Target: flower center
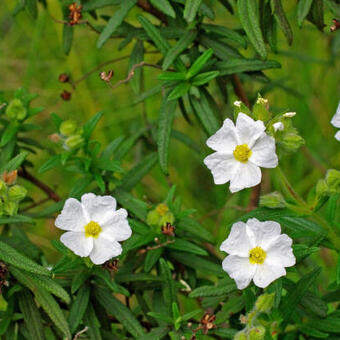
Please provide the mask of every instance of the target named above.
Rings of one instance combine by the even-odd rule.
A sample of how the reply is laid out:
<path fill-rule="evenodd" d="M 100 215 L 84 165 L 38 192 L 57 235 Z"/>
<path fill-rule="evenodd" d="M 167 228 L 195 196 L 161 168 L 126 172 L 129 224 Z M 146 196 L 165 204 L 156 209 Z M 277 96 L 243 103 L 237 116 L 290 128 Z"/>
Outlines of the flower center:
<path fill-rule="evenodd" d="M 156 210 L 160 216 L 164 216 L 169 210 L 168 206 L 163 203 L 159 204 L 158 204 L 156 208 Z"/>
<path fill-rule="evenodd" d="M 264 261 L 267 255 L 265 251 L 260 247 L 255 247 L 249 251 L 249 262 L 252 264 L 263 264 Z"/>
<path fill-rule="evenodd" d="M 84 227 L 85 229 L 85 235 L 86 237 L 90 237 L 97 238 L 102 230 L 102 229 L 98 223 L 93 221 L 91 221 Z"/>
<path fill-rule="evenodd" d="M 237 145 L 233 152 L 234 158 L 240 162 L 246 163 L 251 155 L 252 153 L 251 149 L 249 148 L 247 144 L 243 144 L 241 145 Z"/>

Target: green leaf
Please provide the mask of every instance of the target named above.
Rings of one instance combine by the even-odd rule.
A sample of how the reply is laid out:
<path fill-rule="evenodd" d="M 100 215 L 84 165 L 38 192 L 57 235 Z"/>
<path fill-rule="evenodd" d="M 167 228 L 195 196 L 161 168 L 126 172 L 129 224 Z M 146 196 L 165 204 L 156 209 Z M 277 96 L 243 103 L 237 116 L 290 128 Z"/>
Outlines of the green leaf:
<path fill-rule="evenodd" d="M 187 217 L 184 217 L 179 220 L 176 224 L 176 233 L 179 233 L 179 235 L 184 235 L 189 237 L 193 237 L 207 242 L 213 242 L 214 240 L 212 234 L 199 223 L 195 220 L 191 218 Z"/>
<path fill-rule="evenodd" d="M 156 153 L 152 153 L 147 156 L 138 164 L 136 166 L 126 173 L 122 180 L 121 187 L 123 189 L 128 191 L 135 187 L 143 178 L 146 174 L 148 174 L 155 165 L 157 161 L 157 157 Z"/>
<path fill-rule="evenodd" d="M 332 314 L 330 314 L 327 318 L 321 319 L 312 319 L 308 324 L 309 326 L 317 329 L 324 332 L 336 333 L 340 333 L 340 319 L 339 315 L 335 314 L 336 312 Z"/>
<path fill-rule="evenodd" d="M 213 51 L 212 49 L 208 49 L 198 57 L 189 69 L 187 73 L 187 77 L 188 79 L 194 76 L 202 69 L 212 56 L 213 55 Z"/>
<path fill-rule="evenodd" d="M 206 132 L 209 136 L 213 135 L 218 129 L 219 128 L 219 124 L 215 115 L 212 108 L 211 107 L 207 97 L 204 92 L 200 91 L 200 97 L 198 100 L 195 96 L 190 96 L 190 102 L 197 117 L 202 126 Z"/>
<path fill-rule="evenodd" d="M 145 333 L 142 327 L 134 315 L 129 309 L 112 295 L 109 291 L 95 287 L 94 292 L 97 300 L 104 309 L 110 314 L 116 317 L 119 322 L 125 327 L 127 331 L 137 338 L 141 337 Z"/>
<path fill-rule="evenodd" d="M 297 5 L 297 10 L 298 24 L 301 28 L 304 20 L 307 16 L 310 10 L 313 0 L 302 0 L 304 1 L 299 1 Z"/>
<path fill-rule="evenodd" d="M 207 256 L 208 254 L 208 252 L 195 244 L 190 242 L 189 241 L 178 238 L 176 238 L 173 243 L 168 244 L 167 247 L 168 248 L 170 249 L 182 251 L 198 255 Z"/>
<path fill-rule="evenodd" d="M 124 171 L 121 166 L 120 167 L 121 162 L 117 160 L 112 160 L 102 157 L 100 158 L 95 160 L 93 165 L 99 169 L 114 172 L 124 172 Z"/>
<path fill-rule="evenodd" d="M 132 195 L 125 191 L 116 189 L 115 192 L 115 197 L 121 206 L 123 206 L 127 209 L 134 215 L 140 219 L 145 221 L 147 214 L 147 204 L 144 202 L 133 197 Z"/>
<path fill-rule="evenodd" d="M 151 4 L 155 7 L 157 8 L 165 14 L 173 18 L 177 17 L 176 16 L 176 14 L 173 8 L 168 0 L 150 0 Z"/>
<path fill-rule="evenodd" d="M 340 285 L 340 254 L 338 254 L 338 257 L 336 269 L 336 281 L 337 285 Z"/>
<path fill-rule="evenodd" d="M 91 11 L 107 6 L 116 5 L 118 5 L 123 1 L 119 0 L 92 0 L 89 2 L 87 2 L 83 4 L 83 6 L 82 11 L 87 12 L 87 11 Z"/>
<path fill-rule="evenodd" d="M 17 122 L 12 122 L 7 126 L 2 134 L 1 140 L 0 143 L 0 147 L 2 147 L 4 146 L 13 139 L 17 133 L 19 128 Z"/>
<path fill-rule="evenodd" d="M 23 315 L 24 321 L 28 331 L 32 338 L 36 340 L 43 340 L 45 339 L 44 335 L 42 322 L 42 318 L 37 307 L 32 295 L 28 290 L 24 289 L 19 293 L 18 298 L 19 307 Z"/>
<path fill-rule="evenodd" d="M 143 16 L 138 14 L 137 18 L 139 22 L 140 22 L 146 33 L 160 51 L 164 56 L 166 55 L 170 47 L 168 42 L 164 38 L 161 34 L 161 32 L 147 19 Z"/>
<path fill-rule="evenodd" d="M 208 71 L 210 72 L 206 72 L 199 74 L 192 79 L 192 84 L 195 86 L 200 86 L 209 82 L 214 79 L 218 76 L 220 72 L 218 71 Z"/>
<path fill-rule="evenodd" d="M 313 2 L 309 13 L 307 17 L 309 21 L 310 21 L 322 32 L 325 26 L 324 21 L 324 1 L 322 0 L 313 0 Z"/>
<path fill-rule="evenodd" d="M 9 224 L 18 224 L 27 223 L 34 224 L 34 220 L 31 218 L 27 216 L 21 215 L 14 215 L 16 216 L 8 217 L 0 217 L 0 225 Z"/>
<path fill-rule="evenodd" d="M 258 71 L 268 69 L 277 68 L 281 68 L 281 65 L 277 61 L 271 60 L 264 61 L 256 59 L 240 59 L 236 58 L 234 59 L 230 59 L 227 61 L 223 61 L 216 63 L 217 67 L 220 71 L 220 76 L 243 72 Z"/>
<path fill-rule="evenodd" d="M 247 46 L 247 42 L 245 38 L 240 34 L 235 31 L 230 29 L 223 26 L 217 25 L 207 24 L 203 24 L 199 26 L 207 32 L 211 32 L 216 34 L 224 38 L 226 38 L 239 44 L 241 47 L 246 48 Z"/>
<path fill-rule="evenodd" d="M 25 0 L 25 5 L 26 9 L 29 14 L 34 20 L 37 19 L 38 15 L 38 13 L 37 0 Z"/>
<path fill-rule="evenodd" d="M 130 72 L 133 66 L 143 61 L 144 59 L 144 48 L 143 41 L 139 40 L 137 40 L 135 45 L 131 53 L 129 61 L 129 72 Z M 134 71 L 134 75 L 130 81 L 129 82 L 135 94 L 139 94 L 141 89 L 142 83 L 142 73 L 143 71 L 141 67 L 137 67 Z"/>
<path fill-rule="evenodd" d="M 328 338 L 330 334 L 322 332 L 314 328 L 313 325 L 308 325 L 302 324 L 304 325 L 297 325 L 297 329 L 308 336 L 315 338 Z"/>
<path fill-rule="evenodd" d="M 188 31 L 179 39 L 173 47 L 168 50 L 168 52 L 165 57 L 162 65 L 162 69 L 165 70 L 169 68 L 169 67 L 173 62 L 184 50 L 188 48 L 195 39 L 197 35 L 197 31 Z M 157 1 L 159 0 L 154 0 Z"/>
<path fill-rule="evenodd" d="M 137 0 L 124 0 L 123 2 L 122 0 L 120 7 L 114 14 L 110 19 L 104 29 L 101 33 L 98 39 L 97 44 L 97 48 L 101 48 L 103 45 L 110 37 L 121 24 L 129 12 L 132 7 L 137 3 Z"/>
<path fill-rule="evenodd" d="M 185 3 L 184 14 L 183 12 L 184 19 L 186 19 L 189 23 L 193 21 L 195 18 L 199 8 L 202 2 L 202 0 L 186 0 Z"/>
<path fill-rule="evenodd" d="M 152 269 L 155 264 L 156 264 L 163 252 L 163 248 L 162 247 L 151 250 L 149 250 L 146 255 L 144 263 L 144 271 L 147 273 Z"/>
<path fill-rule="evenodd" d="M 171 271 L 168 264 L 167 263 L 163 258 L 160 258 L 159 263 L 160 272 L 160 276 L 162 280 L 162 291 L 164 302 L 168 310 L 168 312 L 171 316 L 172 303 L 177 302 L 177 297 L 175 288 L 174 281 L 172 278 Z"/>
<path fill-rule="evenodd" d="M 305 309 L 308 310 L 314 314 L 319 317 L 324 318 L 327 316 L 328 308 L 327 303 L 318 296 L 315 294 L 309 291 L 307 291 L 302 298 L 300 302 L 301 306 Z"/>
<path fill-rule="evenodd" d="M 24 151 L 25 152 L 22 152 L 5 164 L 5 165 L 1 167 L 0 172 L 1 173 L 5 171 L 10 172 L 15 170 L 19 168 L 19 167 L 24 161 L 27 156 L 28 156 L 28 152 Z"/>
<path fill-rule="evenodd" d="M 63 50 L 66 55 L 68 55 L 70 51 L 72 46 L 73 38 L 74 27 L 70 25 L 64 24 L 63 27 L 63 36 L 62 38 Z"/>
<path fill-rule="evenodd" d="M 103 115 L 103 112 L 98 112 L 85 123 L 83 127 L 83 137 L 87 140 L 89 139 L 92 133 L 99 121 Z"/>
<path fill-rule="evenodd" d="M 25 270 L 34 274 L 39 274 L 49 276 L 50 274 L 49 270 L 39 265 L 30 259 L 16 251 L 15 249 L 9 246 L 5 243 L 1 241 L 0 242 L 0 260 L 4 261 L 6 263 L 14 266 L 21 269 Z"/>
<path fill-rule="evenodd" d="M 171 101 L 175 100 L 185 95 L 189 90 L 191 86 L 190 84 L 186 82 L 182 82 L 173 89 L 170 93 L 168 97 L 168 100 Z"/>
<path fill-rule="evenodd" d="M 100 340 L 102 339 L 100 331 L 100 324 L 98 320 L 93 307 L 92 304 L 89 304 L 87 309 L 84 315 L 84 322 L 88 327 L 88 329 L 86 333 L 89 337 L 90 340 Z"/>
<path fill-rule="evenodd" d="M 255 0 L 238 0 L 237 3 L 238 8 L 238 12 L 240 19 L 242 25 L 250 41 L 255 49 L 263 59 L 267 57 L 267 52 L 260 27 L 258 14 L 257 1 Z"/>
<path fill-rule="evenodd" d="M 149 312 L 146 314 L 156 319 L 157 320 L 159 320 L 165 322 L 169 324 L 172 324 L 173 323 L 173 319 L 170 317 L 161 313 L 153 312 Z"/>
<path fill-rule="evenodd" d="M 79 290 L 77 295 L 74 301 L 71 306 L 68 318 L 68 321 L 71 328 L 71 332 L 73 333 L 81 322 L 88 305 L 90 296 L 90 290 L 88 286 L 87 285 L 83 285 Z"/>
<path fill-rule="evenodd" d="M 234 282 L 231 282 L 221 287 L 209 286 L 202 286 L 193 290 L 189 295 L 190 298 L 204 297 L 219 296 L 225 295 L 237 290 L 237 288 Z"/>
<path fill-rule="evenodd" d="M 139 340 L 160 340 L 164 338 L 165 336 L 169 334 L 169 328 L 164 326 L 160 326 L 162 327 L 153 328 L 151 331 L 144 335 L 140 337 L 139 336 Z"/>
<path fill-rule="evenodd" d="M 55 156 L 51 156 L 47 161 L 42 164 L 38 171 L 39 174 L 41 174 L 62 164 L 61 163 L 60 155 L 53 155 Z"/>
<path fill-rule="evenodd" d="M 273 13 L 286 38 L 289 45 L 291 45 L 293 41 L 293 33 L 282 6 L 281 0 L 271 0 L 271 5 Z"/>
<path fill-rule="evenodd" d="M 314 282 L 320 273 L 322 268 L 318 267 L 312 271 L 304 276 L 289 290 L 287 294 L 282 300 L 282 305 L 280 309 L 282 313 L 283 319 L 288 322 L 296 305 L 299 303 L 306 292 Z"/>
<path fill-rule="evenodd" d="M 160 109 L 160 113 L 158 123 L 157 138 L 158 154 L 158 158 L 161 169 L 166 175 L 168 172 L 168 159 L 170 140 L 172 129 L 176 109 L 177 101 L 168 101 L 164 95 L 162 105 Z"/>
<path fill-rule="evenodd" d="M 175 81 L 186 80 L 186 75 L 185 73 L 177 72 L 164 72 L 166 73 L 161 73 L 158 77 L 159 80 L 170 81 Z"/>
<path fill-rule="evenodd" d="M 189 148 L 199 154 L 201 153 L 201 149 L 199 145 L 192 140 L 189 136 L 181 132 L 176 130 L 172 130 L 172 137 L 176 139 L 181 142 Z"/>
<path fill-rule="evenodd" d="M 200 35 L 199 40 L 200 43 L 207 48 L 211 48 L 216 56 L 222 60 L 227 60 L 230 58 L 242 58 L 242 56 L 238 51 L 238 50 L 227 44 L 218 40 L 213 36 L 211 37 L 208 35 L 204 33 Z"/>

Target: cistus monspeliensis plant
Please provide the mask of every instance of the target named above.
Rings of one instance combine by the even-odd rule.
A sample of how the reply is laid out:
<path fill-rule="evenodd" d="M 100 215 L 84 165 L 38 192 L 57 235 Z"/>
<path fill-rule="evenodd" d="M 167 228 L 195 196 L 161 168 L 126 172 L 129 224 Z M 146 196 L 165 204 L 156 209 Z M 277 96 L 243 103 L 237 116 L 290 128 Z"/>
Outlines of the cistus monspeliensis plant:
<path fill-rule="evenodd" d="M 12 82 L 2 81 L 0 97 L 0 335 L 3 340 L 108 339 L 169 340 L 222 339 L 249 340 L 340 339 L 340 243 L 339 212 L 340 180 L 339 146 L 331 126 L 340 127 L 339 108 L 331 121 L 339 99 L 331 96 L 333 88 L 338 88 L 340 35 L 339 31 L 340 5 L 338 0 L 27 0 L 3 1 L 7 19 L 0 26 L 6 32 L 16 28 L 24 34 L 27 19 L 34 26 L 30 48 L 18 47 L 21 65 L 30 65 L 42 53 L 53 53 L 52 59 L 44 58 L 30 85 L 28 76 L 17 72 L 24 87 L 12 92 Z M 301 75 L 307 62 L 320 63 L 322 69 L 310 100 L 299 94 L 301 85 L 285 82 L 297 76 L 288 66 L 289 58 L 300 60 Z M 322 41 L 322 59 L 300 55 L 297 46 L 311 40 L 320 47 Z M 46 74 L 49 79 L 55 71 L 59 75 L 52 80 L 55 91 L 37 90 L 38 79 Z M 332 104 L 319 106 L 318 97 L 325 87 Z M 323 156 L 313 138 L 326 130 L 330 137 L 321 141 Z M 94 113 L 92 108 L 104 106 L 102 97 L 110 109 Z M 128 104 L 128 110 L 116 109 L 122 101 Z M 86 105 L 87 97 L 93 97 L 96 105 Z M 323 83 L 328 74 L 332 74 L 332 84 Z M 287 94 L 298 97 L 293 106 Z M 2 74 L 7 72 L 5 65 L 0 57 Z M 91 58 L 83 49 L 94 51 Z M 318 119 L 312 130 L 309 122 Z M 302 87 L 312 86 L 308 79 Z M 300 39 L 293 45 L 296 34 Z M 45 108 L 35 105 L 38 100 Z"/>

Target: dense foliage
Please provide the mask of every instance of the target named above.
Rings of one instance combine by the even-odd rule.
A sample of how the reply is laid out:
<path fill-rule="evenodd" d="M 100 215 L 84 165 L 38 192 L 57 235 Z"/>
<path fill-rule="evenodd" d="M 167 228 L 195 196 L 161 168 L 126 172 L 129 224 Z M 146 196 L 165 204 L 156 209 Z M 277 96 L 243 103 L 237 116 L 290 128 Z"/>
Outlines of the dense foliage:
<path fill-rule="evenodd" d="M 83 30 L 98 37 L 91 49 L 101 49 L 118 39 L 119 56 L 113 60 L 97 59 L 98 66 L 76 81 L 69 73 L 61 73 L 58 80 L 66 88 L 59 99 L 68 103 L 76 93 L 78 84 L 96 72 L 98 81 L 106 85 L 109 97 L 119 86 L 129 86 L 128 100 L 143 104 L 140 120 L 121 135 L 110 135 L 108 143 L 99 140 L 101 121 L 108 119 L 106 112 L 100 111 L 87 120 L 75 115 L 66 119 L 62 111 L 55 113 L 34 104 L 34 90 L 21 87 L 13 93 L 3 84 L 0 96 L 0 174 L 0 231 L 0 334 L 5 339 L 204 339 L 307 339 L 340 337 L 340 235 L 338 205 L 340 190 L 340 171 L 320 163 L 304 144 L 312 136 L 300 134 L 294 125 L 295 113 L 266 99 L 268 92 L 276 88 L 293 93 L 299 91 L 271 78 L 264 71 L 282 67 L 276 59 L 282 51 L 281 44 L 293 43 L 292 17 L 302 29 L 326 31 L 325 17 L 340 17 L 340 3 L 336 0 L 302 0 L 289 2 L 289 16 L 283 0 L 101 0 L 55 1 L 64 17 L 51 14 L 49 19 L 63 28 L 63 52 L 67 55 L 72 51 L 76 30 Z M 198 177 L 199 170 L 190 167 L 190 182 L 175 171 L 177 164 L 170 164 L 176 151 L 187 168 L 198 157 L 200 167 L 205 167 L 203 160 L 210 152 L 203 144 L 219 130 L 226 118 L 236 121 L 240 112 L 264 123 L 267 135 L 275 139 L 279 166 L 262 173 L 262 183 L 240 193 L 229 194 L 228 185 L 215 190 L 210 172 Z M 97 266 L 87 257 L 79 257 L 57 239 L 50 240 L 58 256 L 45 255 L 48 251 L 25 232 L 32 224 L 44 229 L 44 238 L 51 238 L 46 231 L 50 220 L 54 221 L 70 197 L 79 199 L 87 192 L 115 197 L 120 207 L 126 209 L 132 234 L 122 245 L 123 254 Z M 252 283 L 241 291 L 222 268 L 223 253 L 219 251 L 221 241 L 227 238 L 233 223 L 250 219 L 280 222 L 282 231 L 292 239 L 296 265 L 287 268 L 287 274 L 263 289 Z M 315 167 L 320 167 L 322 174 L 299 194 L 280 165 L 280 160 L 292 154 L 290 169 L 298 171 L 299 165 L 294 163 L 294 155 L 302 148 Z M 49 10 L 50 2 L 45 0 L 19 0 L 10 16 L 28 16 L 34 21 Z M 318 35 L 323 40 L 329 35 L 330 64 L 334 65 L 339 54 L 340 37 L 335 20 L 335 32 Z M 195 185 L 193 207 L 184 200 L 181 189 Z M 115 63 L 128 58 L 128 68 L 118 81 Z M 44 110 L 49 112 L 48 125 L 49 136 L 41 127 L 47 125 L 38 118 Z M 211 211 L 196 210 L 202 201 L 212 198 Z M 213 230 L 225 214 L 231 217 L 221 231 Z M 148 115 L 146 105 L 149 99 L 157 101 L 156 111 Z M 59 192 L 57 180 L 67 184 L 63 193 Z M 337 264 L 329 269 L 329 258 L 336 258 Z M 179 148 L 183 146 L 191 151 L 184 157 Z M 121 98 L 111 97 L 112 105 Z M 233 21 L 223 20 L 226 15 Z M 152 178 L 143 184 L 145 177 Z"/>

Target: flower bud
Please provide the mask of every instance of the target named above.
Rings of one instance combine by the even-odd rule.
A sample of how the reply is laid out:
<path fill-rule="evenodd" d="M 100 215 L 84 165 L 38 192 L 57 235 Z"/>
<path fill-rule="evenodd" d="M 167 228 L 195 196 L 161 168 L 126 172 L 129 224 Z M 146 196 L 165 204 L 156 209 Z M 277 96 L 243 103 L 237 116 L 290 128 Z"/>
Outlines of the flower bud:
<path fill-rule="evenodd" d="M 297 134 L 293 133 L 288 133 L 283 136 L 282 145 L 289 151 L 295 151 L 302 146 L 305 142 L 303 138 Z"/>
<path fill-rule="evenodd" d="M 152 210 L 148 213 L 147 218 L 147 224 L 151 226 L 156 225 L 158 225 L 159 217 L 159 215 L 157 211 L 156 210 Z"/>
<path fill-rule="evenodd" d="M 329 188 L 325 180 L 324 179 L 320 179 L 317 183 L 316 188 L 316 193 L 317 197 L 320 197 L 329 195 Z"/>
<path fill-rule="evenodd" d="M 237 332 L 234 337 L 234 340 L 247 340 L 247 334 L 246 336 L 245 332 L 241 331 L 239 332 Z"/>
<path fill-rule="evenodd" d="M 248 335 L 248 339 L 251 340 L 260 340 L 264 339 L 265 333 L 266 331 L 264 327 L 262 326 L 258 326 L 251 329 L 250 330 Z"/>
<path fill-rule="evenodd" d="M 3 207 L 4 213 L 7 215 L 12 216 L 16 214 L 17 214 L 18 208 L 19 206 L 17 202 L 9 201 L 5 201 Z"/>
<path fill-rule="evenodd" d="M 266 312 L 270 310 L 273 306 L 274 305 L 275 293 L 271 293 L 271 294 L 266 293 L 259 296 L 256 301 L 255 306 L 256 309 L 261 312 Z"/>
<path fill-rule="evenodd" d="M 68 137 L 65 142 L 65 146 L 69 149 L 76 149 L 80 147 L 83 143 L 84 142 L 84 138 L 80 135 L 73 135 L 69 137 Z"/>
<path fill-rule="evenodd" d="M 74 120 L 66 120 L 61 123 L 59 130 L 62 135 L 66 136 L 70 136 L 76 131 L 77 127 L 77 122 Z"/>
<path fill-rule="evenodd" d="M 275 132 L 278 131 L 283 131 L 284 129 L 284 124 L 281 122 L 277 122 L 272 125 Z"/>
<path fill-rule="evenodd" d="M 269 111 L 269 107 L 268 100 L 261 97 L 259 97 L 253 107 L 253 115 L 255 119 L 264 121 L 264 122 L 269 120 L 271 118 L 271 114 Z"/>
<path fill-rule="evenodd" d="M 11 186 L 8 190 L 8 198 L 9 200 L 14 202 L 18 202 L 25 198 L 26 194 L 27 194 L 27 190 L 23 187 L 19 185 L 13 185 L 15 186 Z"/>
<path fill-rule="evenodd" d="M 288 112 L 284 114 L 283 117 L 287 118 L 291 118 L 295 116 L 296 114 L 296 112 Z"/>
<path fill-rule="evenodd" d="M 329 190 L 331 194 L 340 192 L 340 171 L 333 169 L 331 169 L 327 171 L 325 180 L 328 186 Z"/>
<path fill-rule="evenodd" d="M 0 195 L 3 195 L 7 193 L 7 187 L 6 183 L 2 180 L 0 180 Z"/>
<path fill-rule="evenodd" d="M 175 220 L 175 218 L 171 211 L 169 211 L 169 209 L 167 205 L 163 203 L 159 204 L 158 204 L 156 208 L 148 213 L 147 219 L 147 223 L 152 226 L 162 227 L 164 226 L 168 223 L 173 224 Z"/>
<path fill-rule="evenodd" d="M 272 208 L 272 209 L 277 208 L 284 208 L 286 205 L 284 198 L 280 192 L 275 191 L 275 192 L 270 193 L 262 196 L 260 198 L 260 205 L 261 207 Z"/>
<path fill-rule="evenodd" d="M 27 110 L 23 103 L 20 99 L 16 98 L 9 103 L 9 104 L 6 109 L 6 113 L 9 118 L 13 120 L 23 120 L 27 115 Z"/>

